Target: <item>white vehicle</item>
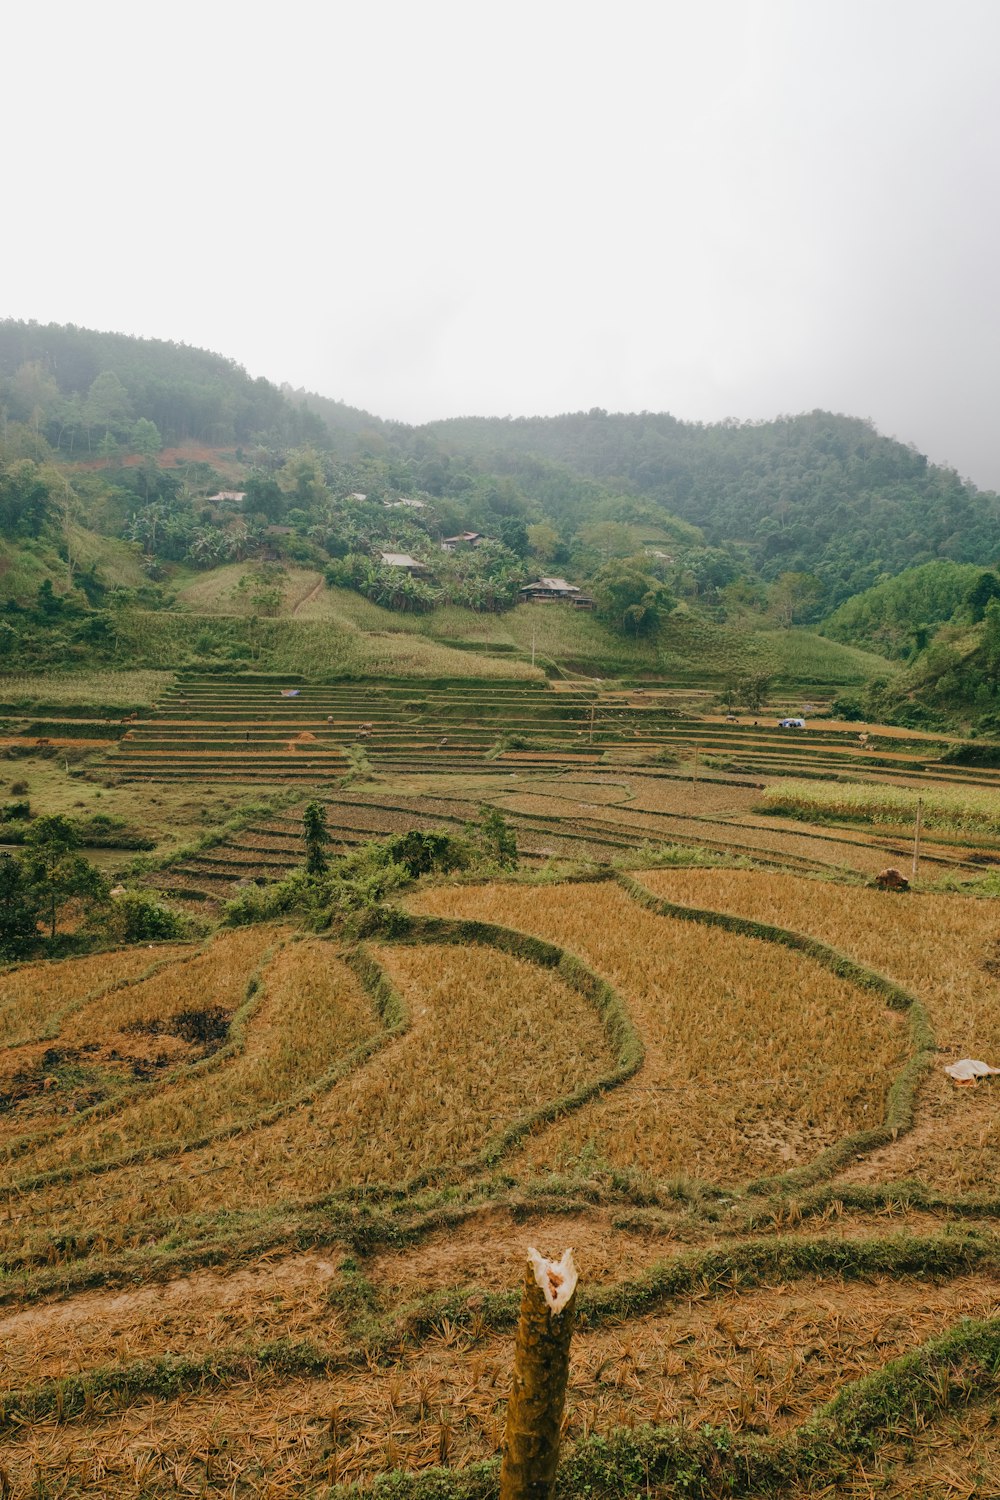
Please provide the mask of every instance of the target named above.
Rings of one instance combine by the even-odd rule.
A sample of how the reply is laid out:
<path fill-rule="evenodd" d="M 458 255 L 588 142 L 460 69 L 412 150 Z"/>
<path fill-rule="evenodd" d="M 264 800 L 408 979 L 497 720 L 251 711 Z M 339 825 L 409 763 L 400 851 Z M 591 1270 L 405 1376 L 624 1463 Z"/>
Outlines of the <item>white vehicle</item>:
<path fill-rule="evenodd" d="M 786 729 L 804 729 L 807 725 L 803 718 L 792 717 L 783 719 L 779 721 L 779 727 Z"/>

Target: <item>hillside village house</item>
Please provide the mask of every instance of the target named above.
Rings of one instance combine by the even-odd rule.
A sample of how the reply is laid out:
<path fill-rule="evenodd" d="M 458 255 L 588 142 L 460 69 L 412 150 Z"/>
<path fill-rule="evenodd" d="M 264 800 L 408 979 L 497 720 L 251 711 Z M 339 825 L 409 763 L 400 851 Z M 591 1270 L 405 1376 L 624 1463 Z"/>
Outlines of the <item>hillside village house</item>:
<path fill-rule="evenodd" d="M 227 503 L 233 505 L 241 505 L 246 498 L 246 492 L 226 491 L 221 491 L 208 497 L 207 504 L 220 504 Z"/>
<path fill-rule="evenodd" d="M 568 602 L 577 608 L 589 610 L 594 608 L 594 601 L 582 593 L 578 587 L 568 584 L 564 578 L 544 578 L 527 585 L 518 592 L 522 602 Z"/>
<path fill-rule="evenodd" d="M 382 566 L 401 569 L 406 571 L 412 575 L 416 573 L 427 571 L 426 566 L 408 554 L 384 551 L 379 553 L 380 562 Z"/>
<path fill-rule="evenodd" d="M 271 562 L 281 561 L 280 545 L 284 538 L 295 534 L 293 527 L 274 524 L 266 526 L 260 546 L 259 556 L 262 561 Z"/>
<path fill-rule="evenodd" d="M 476 548 L 487 539 L 483 534 L 470 531 L 466 531 L 455 536 L 443 538 L 441 542 L 441 550 L 449 553 L 466 548 Z"/>

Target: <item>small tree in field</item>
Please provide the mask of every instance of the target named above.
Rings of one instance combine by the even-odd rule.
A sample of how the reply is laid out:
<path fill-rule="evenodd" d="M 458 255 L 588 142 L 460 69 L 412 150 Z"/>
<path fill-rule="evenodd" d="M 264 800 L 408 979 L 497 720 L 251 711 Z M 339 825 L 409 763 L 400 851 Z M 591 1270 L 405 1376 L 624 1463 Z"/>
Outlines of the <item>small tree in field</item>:
<path fill-rule="evenodd" d="M 41 906 L 40 898 L 33 887 L 24 862 L 8 853 L 0 856 L 0 959 L 11 960 L 23 957 L 34 945 L 38 937 L 37 924 Z"/>
<path fill-rule="evenodd" d="M 74 897 L 99 901 L 107 898 L 108 885 L 100 871 L 78 852 L 80 838 L 72 823 L 62 815 L 38 818 L 32 825 L 26 840 L 26 864 L 29 878 L 46 909 L 50 927 L 50 938 L 55 939 L 58 907 L 62 902 Z"/>
<path fill-rule="evenodd" d="M 303 815 L 303 835 L 306 846 L 306 873 L 311 876 L 323 875 L 327 869 L 326 847 L 331 840 L 327 829 L 325 811 L 321 805 L 313 801 L 305 807 Z"/>
<path fill-rule="evenodd" d="M 747 708 L 751 712 L 760 712 L 763 707 L 772 684 L 770 676 L 762 672 L 755 672 L 747 675 L 737 685 L 737 692 L 742 696 Z"/>
<path fill-rule="evenodd" d="M 185 937 L 188 926 L 187 922 L 148 893 L 130 889 L 114 898 L 101 924 L 104 930 L 119 943 L 166 941 Z"/>
<path fill-rule="evenodd" d="M 488 857 L 502 868 L 513 869 L 518 866 L 518 853 L 515 833 L 499 809 L 484 804 L 481 808 L 481 819 L 479 834 L 483 848 Z"/>

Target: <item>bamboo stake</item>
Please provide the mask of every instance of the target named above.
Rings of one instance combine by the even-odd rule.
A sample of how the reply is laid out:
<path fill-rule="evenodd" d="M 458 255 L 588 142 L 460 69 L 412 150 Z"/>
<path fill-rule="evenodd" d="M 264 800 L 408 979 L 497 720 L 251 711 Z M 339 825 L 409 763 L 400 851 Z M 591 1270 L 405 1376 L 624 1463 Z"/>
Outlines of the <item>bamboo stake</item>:
<path fill-rule="evenodd" d="M 912 882 L 916 882 L 918 875 L 918 867 L 921 830 L 922 798 L 918 797 L 917 801 L 912 866 Z"/>
<path fill-rule="evenodd" d="M 500 1500 L 550 1500 L 554 1492 L 562 1417 L 569 1366 L 569 1351 L 575 1316 L 576 1271 L 571 1250 L 567 1248 L 560 1262 L 549 1261 L 529 1248 L 516 1340 L 512 1391 L 508 1404 L 500 1480 Z"/>

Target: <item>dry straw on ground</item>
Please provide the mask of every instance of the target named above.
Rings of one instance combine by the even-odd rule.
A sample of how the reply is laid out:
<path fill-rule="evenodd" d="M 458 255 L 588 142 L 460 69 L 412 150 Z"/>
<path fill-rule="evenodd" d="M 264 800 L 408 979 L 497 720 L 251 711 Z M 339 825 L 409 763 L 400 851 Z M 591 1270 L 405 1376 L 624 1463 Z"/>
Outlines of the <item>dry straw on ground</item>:
<path fill-rule="evenodd" d="M 927 1009 L 944 1064 L 965 1055 L 1000 1060 L 1000 933 L 991 904 L 951 895 L 902 895 L 801 880 L 786 874 L 728 870 L 662 870 L 642 872 L 642 881 L 659 896 L 682 904 L 723 910 L 808 933 L 892 977 L 921 998 Z M 886 1181 L 917 1178 L 946 1194 L 981 1191 L 995 1194 L 1000 1174 L 1000 1091 L 990 1085 L 957 1091 L 937 1068 L 922 1086 L 916 1129 L 845 1174 L 851 1179 Z"/>
<path fill-rule="evenodd" d="M 198 1210 L 255 1209 L 316 1197 L 331 1190 L 396 1181 L 476 1155 L 494 1134 L 546 1100 L 557 1099 L 614 1067 L 595 1011 L 553 973 L 490 949 L 423 948 L 385 949 L 378 955 L 410 1006 L 411 1029 L 325 1093 L 269 1126 L 171 1159 L 153 1161 L 85 1181 L 41 1188 L 31 1195 L 31 1222 L 0 1223 L 0 1252 L 40 1254 L 53 1236 L 97 1234 L 104 1249 L 142 1242 L 171 1218 Z"/>
<path fill-rule="evenodd" d="M 107 1494 L 101 1483 L 138 1500 L 144 1481 L 172 1479 L 180 1493 L 227 1494 L 234 1481 L 264 1483 L 263 1493 L 284 1499 L 326 1479 L 359 1480 L 392 1468 L 422 1469 L 443 1461 L 457 1467 L 499 1452 L 510 1373 L 510 1338 L 458 1327 L 444 1317 L 416 1351 L 360 1369 L 334 1370 L 326 1380 L 280 1379 L 261 1374 L 253 1381 L 166 1401 L 146 1398 L 121 1410 L 112 1398 L 99 1398 L 87 1423 L 40 1422 L 8 1438 L 3 1461 L 15 1481 L 27 1485 L 36 1470 L 71 1478 L 82 1495 Z M 740 1432 L 782 1432 L 796 1424 L 844 1383 L 874 1370 L 964 1317 L 991 1315 L 997 1308 L 993 1278 L 969 1276 L 939 1286 L 909 1279 L 861 1284 L 815 1279 L 715 1297 L 699 1296 L 621 1327 L 579 1328 L 574 1343 L 565 1432 L 569 1440 L 650 1422 L 727 1423 Z"/>
<path fill-rule="evenodd" d="M 647 1048 L 646 1062 L 635 1079 L 529 1140 L 514 1167 L 535 1172 L 580 1162 L 639 1169 L 660 1178 L 694 1177 L 729 1183 L 803 1163 L 851 1131 L 882 1123 L 885 1091 L 907 1052 L 905 1028 L 873 995 L 833 975 L 814 961 L 763 942 L 652 915 L 611 884 L 564 885 L 547 890 L 543 902 L 532 887 L 498 884 L 487 886 L 442 887 L 419 896 L 413 908 L 436 915 L 485 919 L 532 933 L 574 951 L 624 995 Z"/>

